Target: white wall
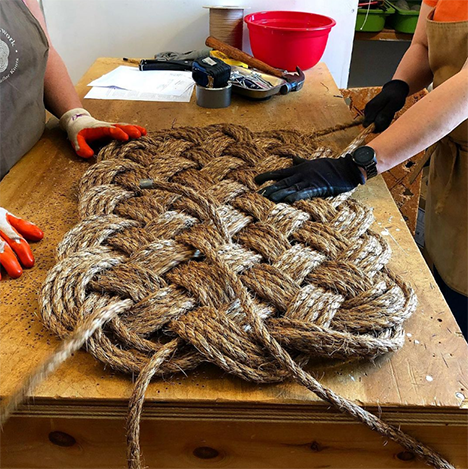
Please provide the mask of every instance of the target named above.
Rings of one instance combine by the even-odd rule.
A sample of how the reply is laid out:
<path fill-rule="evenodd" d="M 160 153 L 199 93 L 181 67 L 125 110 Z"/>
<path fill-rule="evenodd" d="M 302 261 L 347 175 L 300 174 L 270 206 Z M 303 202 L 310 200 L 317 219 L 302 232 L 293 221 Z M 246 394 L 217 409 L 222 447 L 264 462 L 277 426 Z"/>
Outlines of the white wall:
<path fill-rule="evenodd" d="M 283 9 L 316 12 L 330 16 L 336 20 L 337 24 L 333 29 L 323 59 L 330 69 L 337 84 L 341 87 L 346 87 L 351 55 L 357 4 L 358 0 L 243 0 L 85 0 L 41 0 L 52 41 L 64 60 L 75 83 L 99 56 L 123 57 L 152 57 L 155 53 L 168 50 L 180 52 L 204 47 L 204 41 L 208 35 L 208 10 L 201 7 L 205 5 L 239 5 L 250 8 L 245 13 L 266 10 L 279 10 Z M 244 49 L 248 51 L 248 40 L 244 39 Z M 247 38 L 246 28 L 243 36 Z"/>

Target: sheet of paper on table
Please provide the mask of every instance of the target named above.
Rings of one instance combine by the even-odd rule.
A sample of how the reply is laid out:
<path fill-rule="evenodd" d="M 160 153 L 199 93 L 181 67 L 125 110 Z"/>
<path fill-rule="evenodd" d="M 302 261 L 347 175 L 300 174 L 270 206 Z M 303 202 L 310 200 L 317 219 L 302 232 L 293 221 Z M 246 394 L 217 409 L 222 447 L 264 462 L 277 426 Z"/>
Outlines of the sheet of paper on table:
<path fill-rule="evenodd" d="M 189 71 L 141 71 L 134 67 L 120 66 L 114 70 L 91 82 L 87 85 L 93 87 L 84 98 L 91 99 L 103 99 L 124 100 L 189 102 L 192 94 L 194 82 Z"/>
<path fill-rule="evenodd" d="M 193 87 L 191 87 L 183 93 L 179 95 L 171 95 L 154 93 L 142 92 L 111 87 L 93 87 L 84 98 L 87 99 L 121 100 L 142 101 L 178 102 L 189 102 L 192 94 Z"/>

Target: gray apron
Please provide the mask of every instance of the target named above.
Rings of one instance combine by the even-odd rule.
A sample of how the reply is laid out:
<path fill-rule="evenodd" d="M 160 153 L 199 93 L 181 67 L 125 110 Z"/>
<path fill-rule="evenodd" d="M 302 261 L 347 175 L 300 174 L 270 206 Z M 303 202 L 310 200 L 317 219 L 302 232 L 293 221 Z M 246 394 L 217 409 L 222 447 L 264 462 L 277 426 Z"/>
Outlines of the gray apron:
<path fill-rule="evenodd" d="M 465 121 L 435 145 L 431 158 L 425 228 L 425 243 L 431 258 L 441 277 L 448 286 L 459 293 L 468 297 L 468 121 Z M 434 22 L 433 11 L 429 14 L 426 25 L 429 53 L 429 63 L 434 76 L 433 84 L 435 88 L 459 72 L 467 59 L 468 55 L 468 21 L 454 22 Z"/>
<path fill-rule="evenodd" d="M 48 41 L 42 28 L 22 0 L 0 0 L 0 180 L 10 169 L 40 138 L 43 132 L 45 123 L 44 88 L 44 77 L 48 54 Z"/>

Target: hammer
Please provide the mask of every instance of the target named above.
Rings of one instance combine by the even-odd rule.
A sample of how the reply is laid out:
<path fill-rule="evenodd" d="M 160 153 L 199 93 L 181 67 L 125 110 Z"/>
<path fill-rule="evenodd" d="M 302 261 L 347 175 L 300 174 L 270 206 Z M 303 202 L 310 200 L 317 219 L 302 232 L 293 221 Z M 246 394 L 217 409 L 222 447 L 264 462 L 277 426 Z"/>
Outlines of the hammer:
<path fill-rule="evenodd" d="M 208 46 L 220 51 L 227 55 L 229 58 L 243 62 L 249 66 L 257 69 L 266 73 L 285 80 L 286 82 L 280 89 L 280 93 L 284 95 L 292 91 L 299 91 L 302 87 L 305 80 L 305 75 L 299 67 L 296 67 L 297 74 L 282 71 L 267 64 L 244 52 L 219 40 L 213 36 L 209 36 L 204 43 Z"/>

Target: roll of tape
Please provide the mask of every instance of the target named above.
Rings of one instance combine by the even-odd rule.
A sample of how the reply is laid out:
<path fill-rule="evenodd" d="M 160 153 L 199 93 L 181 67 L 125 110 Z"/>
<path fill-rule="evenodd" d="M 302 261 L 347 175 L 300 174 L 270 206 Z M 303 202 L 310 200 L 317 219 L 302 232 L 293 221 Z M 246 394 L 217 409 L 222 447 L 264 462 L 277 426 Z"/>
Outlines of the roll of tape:
<path fill-rule="evenodd" d="M 231 101 L 231 85 L 230 82 L 227 86 L 220 88 L 208 88 L 197 85 L 196 90 L 197 103 L 200 107 L 209 108 L 224 108 L 229 106 Z"/>

